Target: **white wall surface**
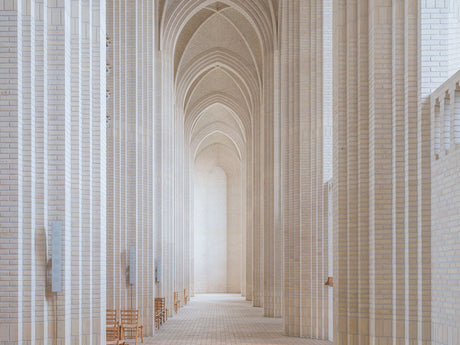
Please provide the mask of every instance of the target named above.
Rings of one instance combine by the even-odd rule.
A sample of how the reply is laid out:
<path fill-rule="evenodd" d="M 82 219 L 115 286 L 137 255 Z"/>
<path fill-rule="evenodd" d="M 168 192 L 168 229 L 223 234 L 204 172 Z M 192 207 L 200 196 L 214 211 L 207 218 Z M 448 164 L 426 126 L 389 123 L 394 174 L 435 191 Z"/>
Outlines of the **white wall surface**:
<path fill-rule="evenodd" d="M 222 168 L 215 166 L 208 166 L 198 165 L 196 170 L 195 201 L 195 288 L 197 293 L 212 292 L 226 292 L 227 280 L 226 274 L 227 268 L 227 221 L 226 217 L 227 201 L 227 178 L 225 173 Z"/>
<path fill-rule="evenodd" d="M 224 145 L 214 144 L 201 151 L 195 161 L 194 176 L 194 211 L 195 289 L 195 293 L 241 293 L 242 239 L 242 225 L 241 178 L 240 163 L 235 154 Z"/>
<path fill-rule="evenodd" d="M 426 97 L 460 69 L 460 4 L 458 0 L 446 0 L 440 1 L 428 0 L 422 1 L 421 16 L 421 61 L 422 83 L 422 97 Z"/>

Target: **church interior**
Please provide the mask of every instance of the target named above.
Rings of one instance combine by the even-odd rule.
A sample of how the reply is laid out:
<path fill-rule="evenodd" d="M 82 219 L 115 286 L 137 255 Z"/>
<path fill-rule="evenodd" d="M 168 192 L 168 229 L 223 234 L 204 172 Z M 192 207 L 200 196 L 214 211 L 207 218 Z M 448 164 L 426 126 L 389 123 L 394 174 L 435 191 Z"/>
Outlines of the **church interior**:
<path fill-rule="evenodd" d="M 6 345 L 200 344 L 409 345 L 460 345 L 460 0 L 0 0 L 0 343 Z"/>

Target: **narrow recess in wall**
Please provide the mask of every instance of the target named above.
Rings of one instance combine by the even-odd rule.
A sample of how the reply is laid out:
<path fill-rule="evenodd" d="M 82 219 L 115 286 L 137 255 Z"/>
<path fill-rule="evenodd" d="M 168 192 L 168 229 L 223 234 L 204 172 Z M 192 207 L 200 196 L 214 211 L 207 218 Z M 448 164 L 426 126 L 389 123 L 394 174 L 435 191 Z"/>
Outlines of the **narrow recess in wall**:
<path fill-rule="evenodd" d="M 434 112 L 435 116 L 434 122 L 435 120 L 434 139 L 434 151 L 435 159 L 438 160 L 439 158 L 441 142 L 440 135 L 441 137 L 440 110 L 440 104 L 439 100 L 436 100 L 435 108 Z"/>
<path fill-rule="evenodd" d="M 445 97 L 444 102 L 444 106 L 443 127 L 443 146 L 445 154 L 449 154 L 448 153 L 450 149 L 450 137 L 451 115 L 451 97 L 450 95 L 447 91 Z"/>

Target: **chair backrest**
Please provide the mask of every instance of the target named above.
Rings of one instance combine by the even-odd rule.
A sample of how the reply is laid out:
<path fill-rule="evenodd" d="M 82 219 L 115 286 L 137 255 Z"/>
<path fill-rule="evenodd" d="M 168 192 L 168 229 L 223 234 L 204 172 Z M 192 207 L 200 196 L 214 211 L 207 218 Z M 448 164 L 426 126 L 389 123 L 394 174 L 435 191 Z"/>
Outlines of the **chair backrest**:
<path fill-rule="evenodd" d="M 116 325 L 117 323 L 117 311 L 115 310 L 107 309 L 106 312 L 106 324 L 109 325 Z"/>
<path fill-rule="evenodd" d="M 127 325 L 138 325 L 139 323 L 139 310 L 122 310 L 120 311 L 121 319 L 121 324 L 122 326 Z"/>
<path fill-rule="evenodd" d="M 108 342 L 112 342 L 116 343 L 119 339 L 119 329 L 118 325 L 115 324 L 111 325 L 107 324 L 106 327 L 106 341 Z"/>

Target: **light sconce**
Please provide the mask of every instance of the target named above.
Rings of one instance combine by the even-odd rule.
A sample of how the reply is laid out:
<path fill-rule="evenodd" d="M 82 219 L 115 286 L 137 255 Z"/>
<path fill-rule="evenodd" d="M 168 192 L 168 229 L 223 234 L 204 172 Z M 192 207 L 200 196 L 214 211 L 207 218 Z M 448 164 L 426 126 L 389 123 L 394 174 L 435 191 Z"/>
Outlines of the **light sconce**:
<path fill-rule="evenodd" d="M 325 284 L 327 286 L 333 287 L 333 277 L 328 277 L 328 279 Z"/>
<path fill-rule="evenodd" d="M 106 32 L 106 48 L 109 48 L 111 46 L 112 42 L 111 38 Z"/>
<path fill-rule="evenodd" d="M 106 127 L 109 128 L 111 124 L 111 117 L 109 113 L 107 111 L 106 116 Z"/>

